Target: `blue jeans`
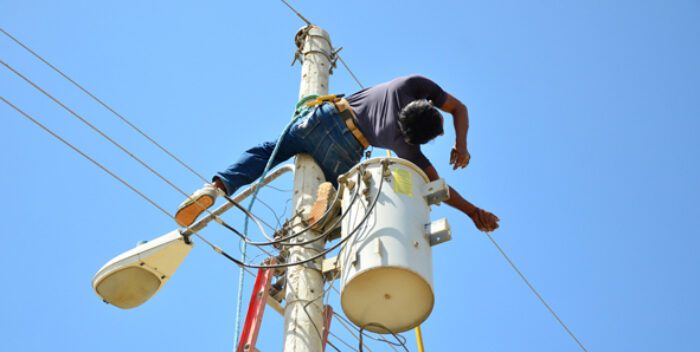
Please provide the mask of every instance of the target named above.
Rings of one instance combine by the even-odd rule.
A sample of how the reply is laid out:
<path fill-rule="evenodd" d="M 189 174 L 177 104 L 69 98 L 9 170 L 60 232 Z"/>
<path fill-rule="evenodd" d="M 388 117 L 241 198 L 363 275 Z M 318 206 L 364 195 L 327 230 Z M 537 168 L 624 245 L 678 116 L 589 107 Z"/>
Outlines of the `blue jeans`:
<path fill-rule="evenodd" d="M 337 177 L 346 172 L 361 160 L 363 148 L 349 130 L 333 105 L 327 102 L 315 108 L 305 112 L 281 139 L 279 148 L 275 158 L 272 163 L 272 168 L 297 154 L 304 153 L 310 154 L 319 165 L 324 173 L 326 180 L 332 182 L 337 187 Z M 241 187 L 254 181 L 261 175 L 275 147 L 276 141 L 269 141 L 249 149 L 241 155 L 237 161 L 225 170 L 217 173 L 214 177 L 220 179 L 226 187 L 227 194 L 231 195 Z"/>

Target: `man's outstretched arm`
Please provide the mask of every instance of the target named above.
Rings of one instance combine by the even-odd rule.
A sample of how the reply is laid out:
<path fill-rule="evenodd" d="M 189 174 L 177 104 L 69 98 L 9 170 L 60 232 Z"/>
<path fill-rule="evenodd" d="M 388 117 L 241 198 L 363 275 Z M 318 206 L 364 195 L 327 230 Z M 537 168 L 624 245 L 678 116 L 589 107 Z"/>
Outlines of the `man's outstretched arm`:
<path fill-rule="evenodd" d="M 479 208 L 472 204 L 461 196 L 457 191 L 450 187 L 450 198 L 444 202 L 452 207 L 459 210 L 471 218 L 477 228 L 482 231 L 489 232 L 496 230 L 499 226 L 500 219 L 495 215 L 485 210 Z M 432 165 L 425 168 L 424 170 L 431 182 L 432 181 L 439 179 L 439 175 Z"/>
<path fill-rule="evenodd" d="M 448 93 L 447 97 L 440 109 L 451 114 L 453 118 L 455 133 L 455 143 L 451 151 L 450 159 L 450 163 L 455 170 L 460 167 L 464 168 L 469 164 L 470 156 L 467 146 L 467 136 L 469 125 L 468 109 L 463 103 Z"/>

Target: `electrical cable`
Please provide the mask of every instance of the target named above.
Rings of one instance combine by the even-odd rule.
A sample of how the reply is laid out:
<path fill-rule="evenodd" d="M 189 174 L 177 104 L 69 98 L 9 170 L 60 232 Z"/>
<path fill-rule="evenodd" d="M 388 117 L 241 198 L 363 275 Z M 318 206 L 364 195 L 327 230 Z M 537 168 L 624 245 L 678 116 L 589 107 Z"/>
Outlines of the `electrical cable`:
<path fill-rule="evenodd" d="M 271 214 L 275 219 L 276 222 L 274 228 L 277 229 L 279 228 L 281 222 L 281 218 L 274 209 L 273 207 L 266 202 L 261 199 L 257 199 Z"/>
<path fill-rule="evenodd" d="M 503 250 L 491 235 L 490 232 L 486 232 L 487 236 L 493 244 L 507 261 L 514 270 L 526 284 L 535 295 L 546 308 L 556 319 L 559 323 L 566 331 L 584 352 L 589 352 L 584 346 L 568 327 L 543 298 L 525 276 L 518 268 L 515 264 Z"/>
<path fill-rule="evenodd" d="M 394 345 L 395 346 L 403 347 L 406 352 L 410 352 L 406 345 L 406 338 L 390 330 L 380 323 L 370 322 L 360 327 L 359 350 L 363 352 L 362 344 L 363 340 L 364 333 L 364 329 L 369 326 L 373 326 L 381 328 L 392 334 L 394 338 L 398 341 L 398 345 L 385 339 L 386 342 Z"/>
<path fill-rule="evenodd" d="M 280 192 L 284 192 L 289 193 L 287 192 L 291 192 L 294 190 L 280 188 L 275 186 L 269 185 L 271 184 L 267 184 L 263 186 L 274 190 Z"/>
<path fill-rule="evenodd" d="M 358 350 L 350 344 L 342 339 L 337 335 L 331 331 L 330 330 L 329 335 L 332 336 L 348 347 L 353 351 L 358 352 Z M 370 352 L 372 351 L 368 349 Z"/>
<path fill-rule="evenodd" d="M 102 106 L 134 130 L 140 134 L 158 148 L 205 183 L 211 182 L 183 161 L 129 120 L 83 86 L 52 64 L 21 41 L 2 28 L 0 28 L 1 32 L 16 43 L 38 59 L 75 86 Z M 264 224 L 274 231 L 276 228 L 268 224 L 263 221 Z M 265 186 L 280 191 L 285 191 L 270 185 Z M 252 214 L 246 214 L 246 216 L 256 217 Z"/>
<path fill-rule="evenodd" d="M 297 232 L 287 235 L 271 241 L 261 242 L 256 242 L 245 239 L 246 243 L 256 246 L 263 246 L 279 244 L 287 245 L 291 246 L 308 244 L 316 241 L 326 236 L 330 231 L 325 232 L 313 239 L 302 243 L 287 243 L 286 241 L 293 239 L 314 228 L 318 224 L 325 220 L 325 219 L 333 209 L 330 206 L 317 220 Z M 230 230 L 237 234 L 242 238 L 245 238 L 244 234 L 235 229 L 231 228 Z M 339 190 L 331 204 L 337 202 L 341 193 Z M 353 203 L 356 195 L 356 194 L 351 198 Z M 343 215 L 341 213 L 341 220 Z"/>
<path fill-rule="evenodd" d="M 49 62 L 25 44 L 2 28 L 0 28 L 0 32 L 1 32 L 16 43 L 56 72 L 71 83 L 113 114 L 148 140 L 153 144 L 195 175 L 205 182 L 210 182 L 191 167 L 160 144 L 122 115 L 81 85 L 55 66 Z"/>
<path fill-rule="evenodd" d="M 44 125 L 24 111 L 0 95 L 0 99 L 23 116 L 64 144 L 83 157 L 104 171 L 159 210 L 168 217 L 175 221 L 175 217 L 156 202 L 112 171 L 71 143 Z M 197 232 L 192 231 L 191 229 L 187 228 L 190 231 L 204 242 L 214 249 L 217 253 L 222 253 L 222 250 Z M 240 266 L 246 267 L 244 263 L 226 254 L 222 254 Z"/>
<path fill-rule="evenodd" d="M 60 106 L 65 110 L 96 132 L 115 146 L 140 164 L 174 189 L 186 197 L 189 197 L 189 195 L 153 168 L 147 163 L 135 155 L 123 146 L 87 120 L 42 88 L 4 61 L 0 59 L 0 63 L 12 72 Z M 257 218 L 253 218 L 261 232 L 267 237 L 266 233 L 262 226 L 261 222 Z M 232 227 L 224 225 L 225 228 L 232 229 Z M 230 200 L 232 202 L 240 207 L 237 202 Z M 245 215 L 253 216 L 249 212 Z"/>
<path fill-rule="evenodd" d="M 357 77 L 350 68 L 345 62 L 342 58 L 338 52 L 337 56 L 341 63 L 346 69 L 350 74 L 355 81 L 361 88 L 361 89 L 365 89 L 365 86 L 361 83 Z"/>
<path fill-rule="evenodd" d="M 333 207 L 329 207 L 320 218 L 310 225 L 298 232 L 283 237 L 273 241 L 263 243 L 259 242 L 255 242 L 256 245 L 277 244 L 281 244 L 287 246 L 300 246 L 312 243 L 324 238 L 330 234 L 330 232 L 334 230 L 346 216 L 347 212 L 341 214 L 336 218 L 334 223 L 330 226 L 322 233 L 315 237 L 301 242 L 293 243 L 285 242 L 297 237 L 314 227 L 314 226 L 322 221 L 334 210 Z M 350 207 L 355 203 L 359 195 L 359 187 L 355 190 L 349 204 Z M 332 204 L 338 200 L 341 193 L 340 189 L 336 194 L 336 195 Z M 358 172 L 358 184 L 362 175 Z M 341 185 L 341 190 L 344 188 Z"/>
<path fill-rule="evenodd" d="M 292 301 L 287 301 L 286 305 L 287 307 L 292 303 L 301 302 L 303 311 L 304 311 L 315 330 L 319 338 L 319 341 L 323 342 L 323 335 L 311 316 L 311 315 L 308 311 L 308 306 L 320 298 L 322 299 L 325 295 L 326 289 L 322 293 L 313 299 L 311 300 L 296 299 Z M 298 297 L 297 291 L 288 282 L 286 288 L 290 290 L 294 297 Z"/>
<path fill-rule="evenodd" d="M 354 329 L 350 328 L 355 326 L 350 322 L 336 312 L 334 312 L 334 315 L 338 318 L 340 318 L 339 321 L 341 325 L 342 326 L 356 339 L 359 341 L 359 333 L 358 335 L 354 334 L 357 333 L 359 329 Z M 372 352 L 372 350 L 363 342 L 365 348 L 370 352 Z M 347 323 L 348 325 L 345 324 Z"/>
<path fill-rule="evenodd" d="M 328 294 L 331 290 L 337 277 L 335 274 L 330 281 L 329 288 L 327 289 L 324 288 L 323 292 L 315 298 L 311 300 L 296 300 L 291 302 L 301 301 L 299 302 L 306 302 L 301 306 L 307 316 L 311 322 L 318 335 L 320 340 L 323 341 L 323 336 L 320 330 L 314 321 L 307 309 L 308 305 L 320 298 L 322 299 L 322 303 L 323 307 L 327 305 L 323 300 L 328 298 L 330 296 Z M 354 347 L 329 330 L 329 335 L 334 337 L 342 343 L 355 351 L 357 351 Z M 326 338 L 326 343 L 332 347 L 337 351 L 341 351 L 337 347 Z M 287 288 L 290 289 L 293 295 L 297 296 L 296 292 L 291 286 L 287 285 Z M 291 304 L 287 301 L 287 305 Z"/>
<path fill-rule="evenodd" d="M 286 1 L 285 0 L 281 0 L 286 6 L 290 8 L 290 10 L 294 12 L 298 17 L 308 25 L 312 25 L 312 23 L 307 19 L 293 7 Z"/>
<path fill-rule="evenodd" d="M 2 28 L 0 28 L 1 32 L 13 41 L 49 67 L 109 111 L 118 118 L 149 141 L 158 148 L 184 167 L 201 180 L 206 183 L 211 182 L 175 155 L 147 134 L 137 126 L 102 100 L 81 85 L 58 68 L 52 64 L 21 41 Z M 274 231 L 276 229 L 262 220 L 258 219 Z M 255 218 L 255 215 L 245 212 L 248 217 Z M 223 196 L 231 202 L 235 202 L 227 196 Z M 267 186 L 273 188 L 272 186 Z M 245 210 L 240 208 L 238 209 Z"/>
<path fill-rule="evenodd" d="M 0 95 L 0 99 L 27 119 L 66 145 L 74 151 L 85 158 L 104 171 L 131 190 L 169 217 L 173 219 L 175 218 L 166 210 L 150 198 L 106 167 L 94 159 L 50 129 L 9 101 Z"/>
<path fill-rule="evenodd" d="M 212 243 L 204 239 L 204 237 L 197 233 L 194 234 L 201 239 L 219 254 L 239 265 L 254 269 L 257 268 L 283 268 L 307 263 L 322 257 L 336 249 L 349 240 L 359 230 L 361 225 L 366 222 L 375 207 L 378 200 L 381 194 L 384 182 L 384 177 L 380 177 L 380 180 L 377 193 L 372 202 L 360 221 L 360 224 L 356 227 L 344 238 L 343 238 L 332 246 L 313 256 L 302 260 L 290 263 L 272 264 L 267 265 L 259 264 L 253 264 L 245 263 L 233 257 Z"/>
<path fill-rule="evenodd" d="M 353 335 L 357 339 L 359 339 L 359 335 L 356 335 L 352 332 L 359 332 L 359 327 L 356 327 L 354 323 L 350 321 L 345 317 L 341 315 L 334 311 L 334 315 L 338 318 L 341 325 Z M 399 350 L 395 346 L 401 347 L 399 345 L 390 341 L 380 335 L 379 337 L 373 336 L 374 333 L 364 331 L 364 335 L 373 340 L 386 343 L 392 350 L 397 351 Z M 401 341 L 405 343 L 406 339 L 403 335 L 397 334 L 401 337 Z M 365 343 L 365 347 L 370 351 Z"/>
<path fill-rule="evenodd" d="M 335 351 L 342 352 L 339 348 L 335 346 L 332 342 L 327 339 L 326 342 L 328 345 L 332 347 Z"/>

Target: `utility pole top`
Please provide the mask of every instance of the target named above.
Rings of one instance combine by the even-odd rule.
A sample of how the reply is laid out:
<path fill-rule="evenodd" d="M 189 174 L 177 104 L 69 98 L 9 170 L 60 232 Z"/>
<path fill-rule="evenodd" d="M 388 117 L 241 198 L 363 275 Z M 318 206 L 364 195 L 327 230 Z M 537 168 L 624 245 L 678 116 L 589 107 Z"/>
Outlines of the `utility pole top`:
<path fill-rule="evenodd" d="M 298 30 L 295 36 L 295 42 L 297 49 L 295 56 L 295 60 L 299 60 L 302 64 L 302 74 L 299 95 L 299 99 L 312 94 L 319 95 L 323 95 L 328 94 L 328 84 L 330 73 L 334 60 L 334 55 L 329 34 L 324 30 L 314 25 L 309 25 Z"/>

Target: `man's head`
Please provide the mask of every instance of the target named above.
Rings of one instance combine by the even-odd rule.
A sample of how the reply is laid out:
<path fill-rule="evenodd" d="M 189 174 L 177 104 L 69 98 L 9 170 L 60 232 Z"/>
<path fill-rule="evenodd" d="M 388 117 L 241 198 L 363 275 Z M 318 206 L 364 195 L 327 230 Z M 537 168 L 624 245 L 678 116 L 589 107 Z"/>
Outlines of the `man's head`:
<path fill-rule="evenodd" d="M 423 99 L 413 101 L 407 105 L 400 111 L 398 121 L 399 127 L 403 135 L 406 142 L 410 144 L 417 145 L 424 144 L 438 136 L 443 134 L 443 121 L 441 113 L 433 106 L 432 102 Z"/>

